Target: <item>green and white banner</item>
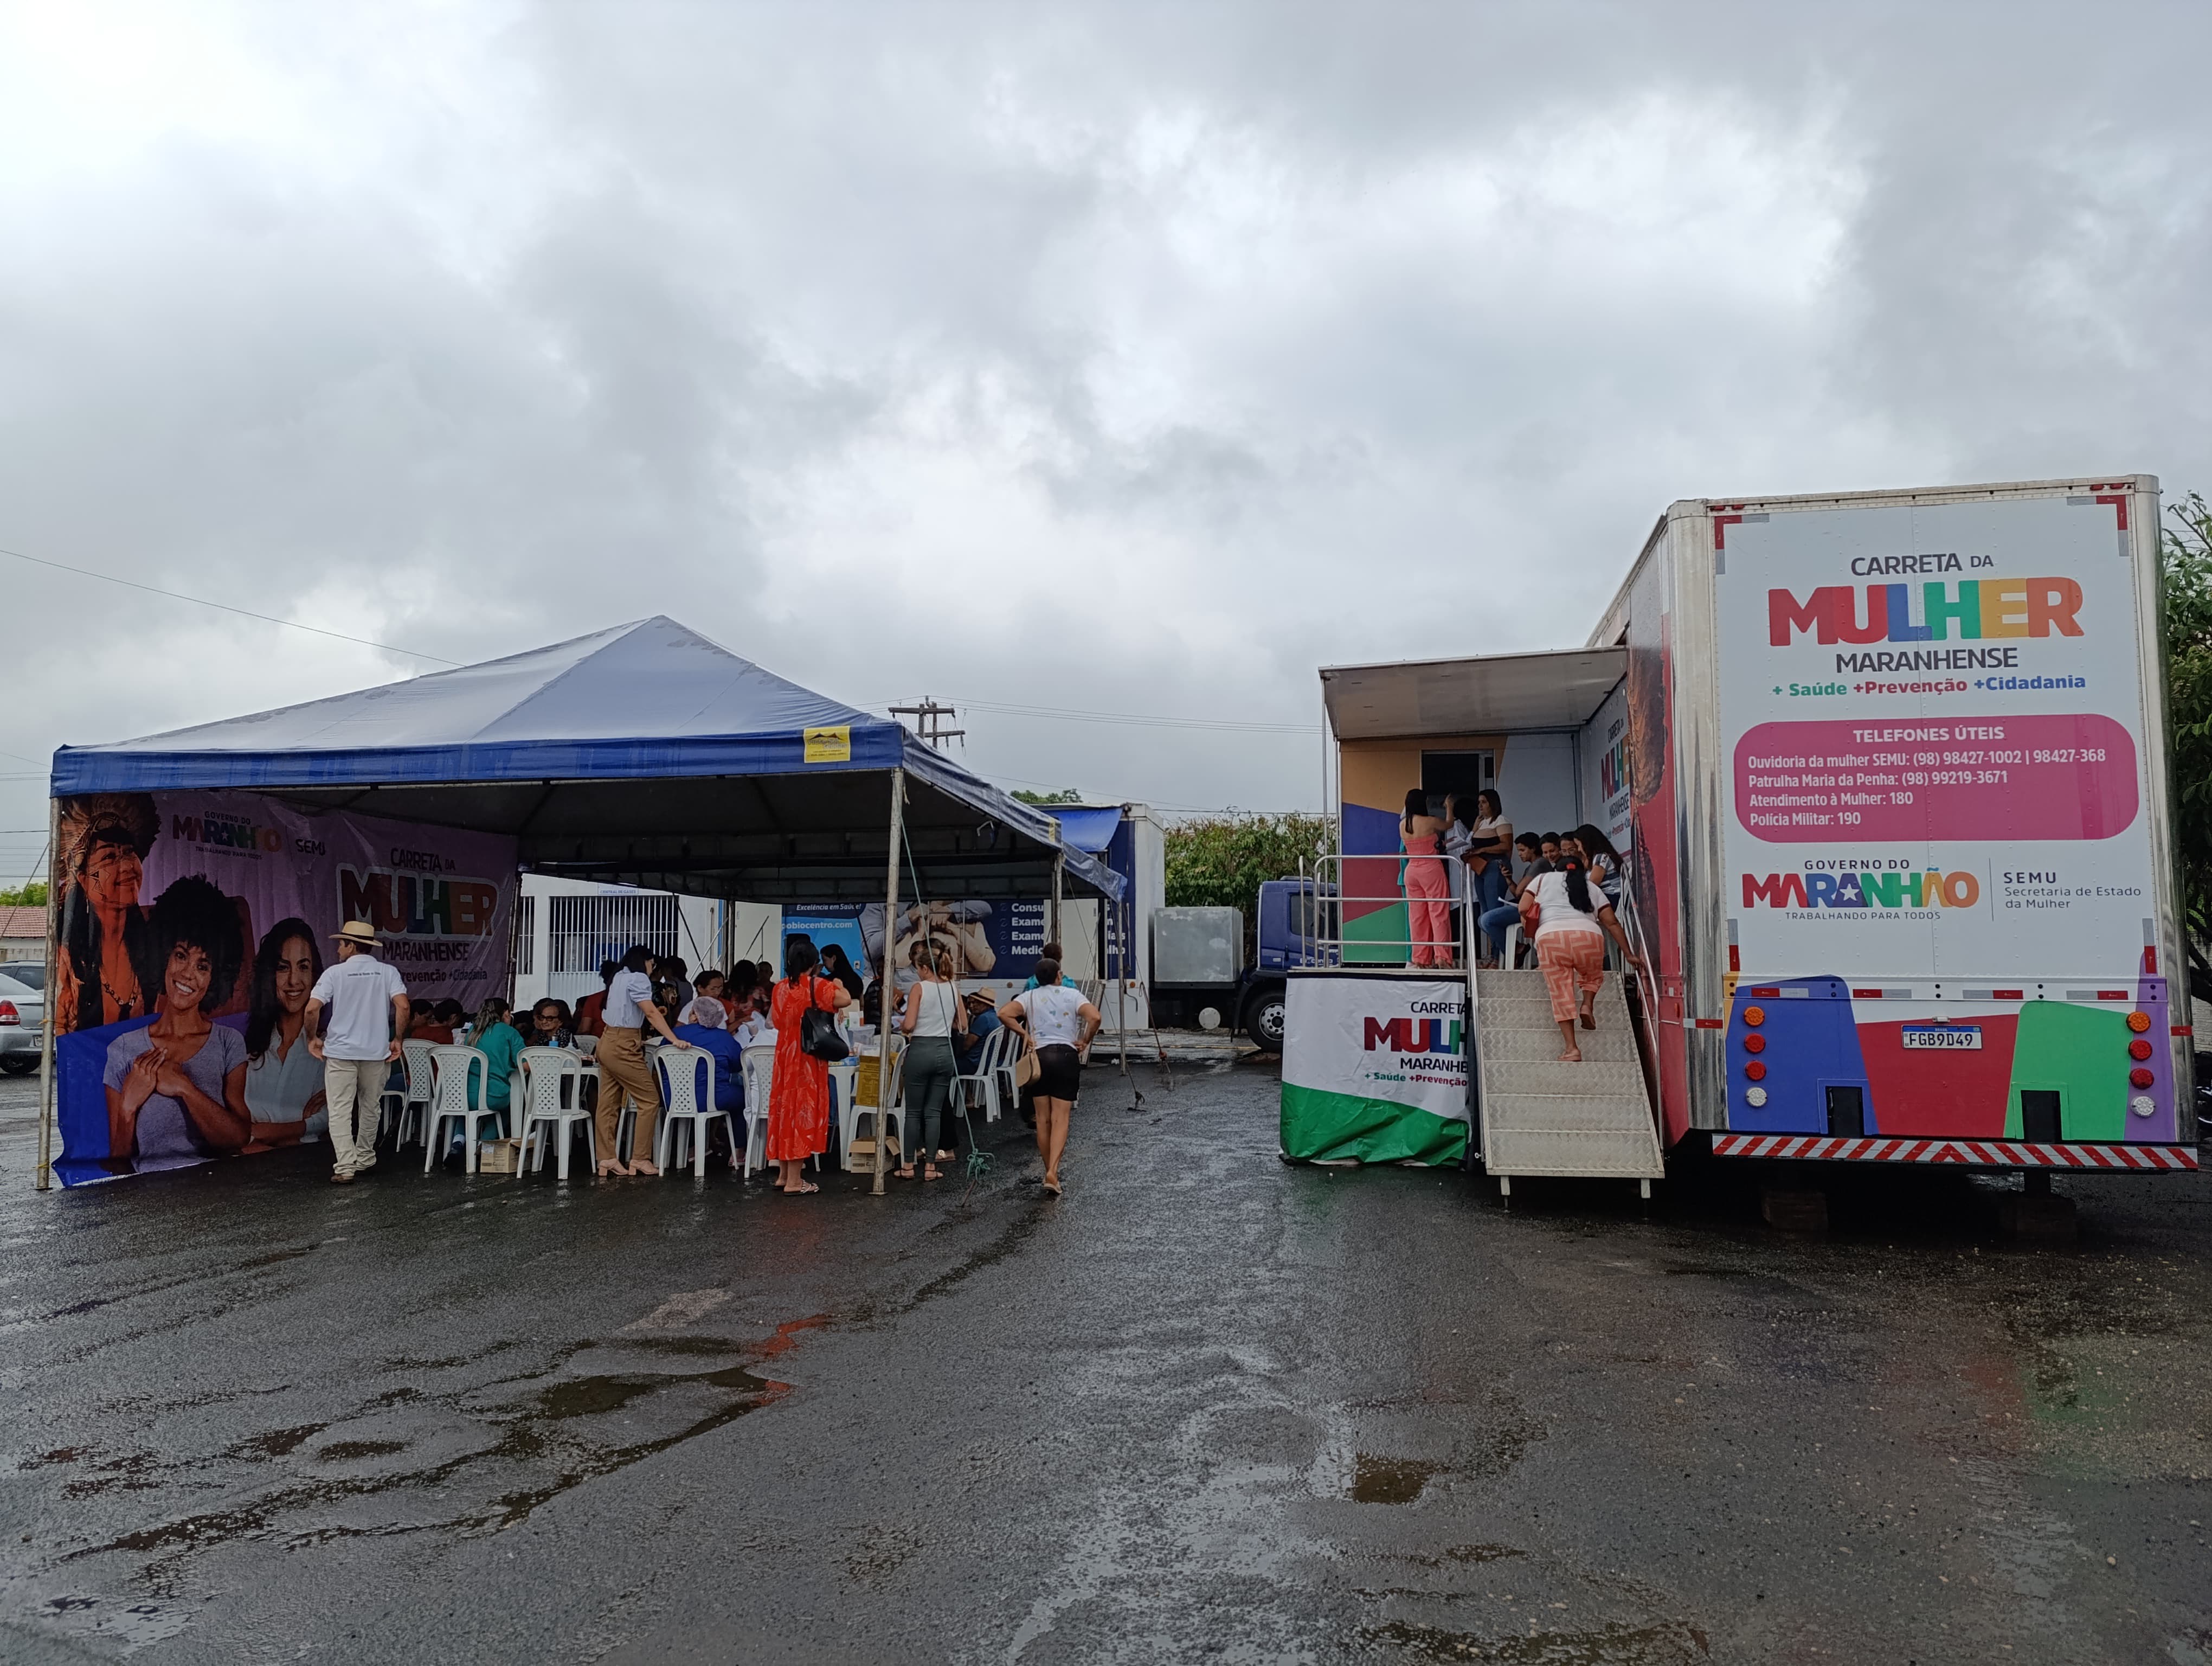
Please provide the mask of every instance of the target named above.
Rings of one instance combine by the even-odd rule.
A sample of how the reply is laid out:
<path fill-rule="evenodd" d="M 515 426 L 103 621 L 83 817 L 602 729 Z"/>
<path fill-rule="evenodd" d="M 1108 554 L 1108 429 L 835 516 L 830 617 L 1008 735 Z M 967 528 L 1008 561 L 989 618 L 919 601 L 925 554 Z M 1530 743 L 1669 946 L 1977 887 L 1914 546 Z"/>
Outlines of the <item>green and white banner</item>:
<path fill-rule="evenodd" d="M 1288 982 L 1280 1116 L 1282 1152 L 1294 1161 L 1457 1164 L 1465 1155 L 1469 1130 L 1465 982 L 1459 979 L 1416 979 L 1389 975 L 1319 973 L 1292 976 Z"/>

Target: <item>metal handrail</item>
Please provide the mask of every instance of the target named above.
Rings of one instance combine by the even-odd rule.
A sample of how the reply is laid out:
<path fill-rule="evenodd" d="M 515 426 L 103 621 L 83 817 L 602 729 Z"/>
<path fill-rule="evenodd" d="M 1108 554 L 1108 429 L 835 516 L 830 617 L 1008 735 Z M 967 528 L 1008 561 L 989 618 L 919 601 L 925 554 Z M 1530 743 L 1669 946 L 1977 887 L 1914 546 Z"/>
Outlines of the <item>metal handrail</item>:
<path fill-rule="evenodd" d="M 1389 951 L 1404 950 L 1403 961 L 1411 963 L 1413 949 L 1418 945 L 1434 946 L 1429 940 L 1412 938 L 1410 910 L 1407 939 L 1362 937 L 1354 940 L 1345 936 L 1346 904 L 1370 903 L 1383 906 L 1409 904 L 1412 900 L 1399 885 L 1373 894 L 1347 891 L 1344 882 L 1344 863 L 1364 861 L 1395 862 L 1403 860 L 1447 861 L 1446 857 L 1355 854 L 1324 854 L 1316 858 L 1313 876 L 1318 904 L 1327 905 L 1316 920 L 1313 939 L 1319 959 L 1331 964 L 1359 964 L 1346 952 L 1353 949 L 1366 952 L 1386 952 L 1376 957 L 1376 964 L 1391 964 Z M 1463 896 L 1460 906 L 1472 922 L 1472 896 Z M 1440 946 L 1455 958 L 1459 948 L 1448 939 Z M 1455 961 L 1434 970 L 1454 971 L 1460 970 Z M 1334 933 L 1320 929 L 1324 924 L 1334 921 Z M 1449 914 L 1453 906 L 1449 897 L 1443 899 Z"/>
<path fill-rule="evenodd" d="M 1478 1121 L 1484 1109 L 1480 1083 L 1479 957 L 1474 948 L 1477 934 L 1475 898 L 1470 891 L 1463 894 L 1462 905 L 1464 939 L 1468 948 L 1465 967 L 1468 988 L 1468 1008 L 1463 1029 L 1468 1076 L 1470 1148 L 1476 1156 L 1480 1154 L 1480 1126 Z"/>
<path fill-rule="evenodd" d="M 1662 1085 L 1654 1029 L 1658 1016 L 1657 993 L 1643 972 L 1650 965 L 1647 941 L 1633 903 L 1633 889 L 1625 871 L 1620 886 L 1620 903 L 1616 909 L 1634 953 L 1622 971 L 1625 978 L 1632 979 L 1640 996 L 1630 1015 L 1631 1027 L 1637 1032 L 1639 1051 L 1644 1062 L 1655 1126 L 1664 1146 L 1664 1130 L 1661 1110 Z"/>

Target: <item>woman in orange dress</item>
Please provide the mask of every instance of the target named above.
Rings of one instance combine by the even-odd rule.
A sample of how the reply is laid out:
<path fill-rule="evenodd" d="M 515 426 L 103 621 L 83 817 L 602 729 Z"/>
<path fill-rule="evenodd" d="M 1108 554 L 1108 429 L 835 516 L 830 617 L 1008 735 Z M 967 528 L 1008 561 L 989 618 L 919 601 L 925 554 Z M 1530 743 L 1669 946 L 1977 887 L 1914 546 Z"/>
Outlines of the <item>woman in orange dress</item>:
<path fill-rule="evenodd" d="M 826 1151 L 830 1098 L 827 1062 L 803 1051 L 801 1019 L 810 1006 L 831 1012 L 851 1004 L 853 996 L 839 981 L 815 975 L 820 958 L 816 947 L 805 938 L 794 937 L 786 943 L 785 976 L 773 985 L 769 1017 L 776 1037 L 765 1146 L 767 1158 L 780 1164 L 781 1190 L 789 1195 L 817 1191 L 819 1188 L 802 1178 L 805 1161 Z"/>

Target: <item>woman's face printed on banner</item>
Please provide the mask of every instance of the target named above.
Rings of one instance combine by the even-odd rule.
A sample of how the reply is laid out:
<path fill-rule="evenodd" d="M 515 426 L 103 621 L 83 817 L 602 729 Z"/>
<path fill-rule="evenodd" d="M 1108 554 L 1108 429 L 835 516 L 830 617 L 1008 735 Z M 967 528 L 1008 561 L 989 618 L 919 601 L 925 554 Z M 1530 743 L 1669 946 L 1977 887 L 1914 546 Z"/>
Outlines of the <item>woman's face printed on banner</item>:
<path fill-rule="evenodd" d="M 283 944 L 275 971 L 274 988 L 279 1006 L 287 1016 L 301 1012 L 308 1000 L 315 978 L 313 946 L 306 939 L 295 936 Z"/>
<path fill-rule="evenodd" d="M 196 945 L 180 942 L 171 951 L 164 972 L 160 1000 L 165 1012 L 179 1013 L 198 1011 L 206 996 L 212 976 L 212 965 L 207 952 Z"/>
<path fill-rule="evenodd" d="M 135 849 L 129 845 L 101 841 L 96 842 L 84 861 L 81 880 L 87 899 L 95 909 L 105 912 L 137 905 L 143 876 L 143 865 Z"/>

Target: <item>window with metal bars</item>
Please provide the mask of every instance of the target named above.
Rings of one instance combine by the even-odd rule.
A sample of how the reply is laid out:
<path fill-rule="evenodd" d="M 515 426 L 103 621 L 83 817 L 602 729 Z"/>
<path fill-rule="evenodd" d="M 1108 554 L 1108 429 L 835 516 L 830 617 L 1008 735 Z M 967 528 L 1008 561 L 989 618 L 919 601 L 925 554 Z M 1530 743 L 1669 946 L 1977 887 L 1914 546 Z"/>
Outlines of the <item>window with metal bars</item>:
<path fill-rule="evenodd" d="M 599 970 L 603 961 L 618 959 L 632 944 L 642 944 L 657 956 L 678 954 L 679 898 L 667 894 L 549 897 L 548 994 L 573 1002 L 603 988 Z"/>

